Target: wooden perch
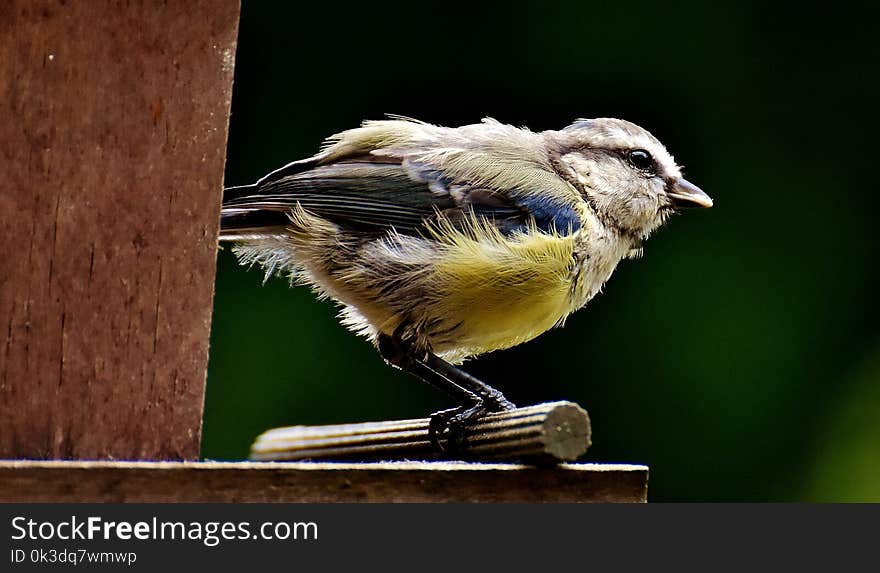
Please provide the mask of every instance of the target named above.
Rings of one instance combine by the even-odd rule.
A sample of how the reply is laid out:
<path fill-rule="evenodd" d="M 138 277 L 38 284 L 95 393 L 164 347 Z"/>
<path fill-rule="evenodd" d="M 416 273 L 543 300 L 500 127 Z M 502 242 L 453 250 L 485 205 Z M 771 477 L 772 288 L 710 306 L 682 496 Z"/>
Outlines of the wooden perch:
<path fill-rule="evenodd" d="M 260 461 L 305 460 L 309 459 L 342 461 L 361 460 L 435 459 L 442 456 L 430 443 L 428 430 L 429 419 L 404 420 L 319 426 L 293 426 L 268 430 L 257 438 L 251 449 L 251 459 Z M 461 456 L 470 459 L 543 463 L 575 460 L 585 453 L 590 445 L 590 422 L 587 412 L 576 404 L 569 402 L 552 402 L 484 416 L 466 429 L 466 446 Z"/>

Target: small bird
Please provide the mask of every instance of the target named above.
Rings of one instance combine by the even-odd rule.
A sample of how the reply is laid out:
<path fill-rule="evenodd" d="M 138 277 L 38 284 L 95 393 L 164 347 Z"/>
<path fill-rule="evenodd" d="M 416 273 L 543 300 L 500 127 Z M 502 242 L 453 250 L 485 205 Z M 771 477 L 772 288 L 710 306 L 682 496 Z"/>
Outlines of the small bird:
<path fill-rule="evenodd" d="M 393 115 L 329 137 L 317 155 L 287 164 L 253 184 L 224 190 L 220 240 L 235 242 L 234 250 L 244 264 L 261 264 L 268 276 L 279 271 L 341 305 L 341 323 L 372 341 L 387 362 L 451 394 L 460 406 L 433 414 L 431 421 L 432 439 L 438 447 L 452 449 L 465 425 L 486 413 L 514 408 L 501 392 L 454 366 L 468 358 L 518 345 L 564 323 L 566 317 L 595 297 L 621 260 L 640 255 L 643 241 L 681 207 L 712 207 L 712 198 L 686 179 L 666 148 L 647 131 L 627 121 L 612 118 L 580 119 L 561 130 L 535 132 L 486 119 L 480 123 L 451 129 Z"/>

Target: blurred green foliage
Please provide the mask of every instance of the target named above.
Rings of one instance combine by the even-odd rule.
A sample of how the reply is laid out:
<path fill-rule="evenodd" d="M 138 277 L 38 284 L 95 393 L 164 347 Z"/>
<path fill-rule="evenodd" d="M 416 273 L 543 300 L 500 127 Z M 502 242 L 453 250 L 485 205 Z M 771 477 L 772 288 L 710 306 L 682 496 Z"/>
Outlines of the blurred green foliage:
<path fill-rule="evenodd" d="M 571 398 L 588 408 L 595 426 L 590 459 L 651 465 L 651 500 L 880 500 L 880 337 L 877 330 L 878 242 L 873 226 L 878 212 L 875 147 L 877 54 L 870 16 L 841 6 L 747 4 L 598 2 L 472 4 L 465 13 L 444 4 L 387 4 L 265 3 L 243 2 L 226 176 L 227 185 L 248 183 L 291 160 L 312 154 L 325 136 L 391 112 L 445 125 L 472 123 L 485 116 L 538 130 L 562 127 L 578 117 L 623 117 L 652 130 L 686 167 L 686 174 L 715 199 L 715 209 L 677 217 L 646 244 L 644 259 L 622 263 L 602 294 L 560 328 L 520 347 L 471 361 L 465 368 L 501 388 L 517 403 Z M 226 249 L 219 256 L 203 444 L 205 458 L 242 459 L 257 433 L 272 426 L 418 417 L 449 405 L 443 395 L 385 366 L 373 348 L 336 324 L 333 305 L 275 278 L 263 286 L 260 270 L 242 268 Z"/>

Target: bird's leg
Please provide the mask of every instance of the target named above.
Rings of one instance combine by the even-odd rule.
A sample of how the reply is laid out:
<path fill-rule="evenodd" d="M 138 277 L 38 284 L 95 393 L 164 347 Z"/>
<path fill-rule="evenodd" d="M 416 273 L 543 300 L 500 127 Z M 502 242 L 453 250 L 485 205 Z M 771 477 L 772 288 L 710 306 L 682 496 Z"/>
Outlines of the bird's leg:
<path fill-rule="evenodd" d="M 464 445 L 465 427 L 488 412 L 510 411 L 516 407 L 500 391 L 447 362 L 432 353 L 428 353 L 425 359 L 426 366 L 439 376 L 454 383 L 472 393 L 476 400 L 472 405 L 464 405 L 454 408 L 437 412 L 431 416 L 429 431 L 433 443 L 442 449 L 439 438 L 445 434 L 447 438 L 447 449 L 451 452 L 460 451 Z"/>
<path fill-rule="evenodd" d="M 487 411 L 494 412 L 506 411 L 515 409 L 515 405 L 508 400 L 500 391 L 440 358 L 432 353 L 428 353 L 425 359 L 426 365 L 435 372 L 478 396 L 485 404 Z"/>
<path fill-rule="evenodd" d="M 509 410 L 515 407 L 501 392 L 443 360 L 428 350 L 422 349 L 396 334 L 392 336 L 380 335 L 378 341 L 379 352 L 388 363 L 446 392 L 459 402 L 458 407 L 437 412 L 432 415 L 429 427 L 429 432 L 432 444 L 441 451 L 452 453 L 460 450 L 464 444 L 464 428 L 471 422 L 488 412 Z M 440 438 L 445 438 L 446 446 Z"/>

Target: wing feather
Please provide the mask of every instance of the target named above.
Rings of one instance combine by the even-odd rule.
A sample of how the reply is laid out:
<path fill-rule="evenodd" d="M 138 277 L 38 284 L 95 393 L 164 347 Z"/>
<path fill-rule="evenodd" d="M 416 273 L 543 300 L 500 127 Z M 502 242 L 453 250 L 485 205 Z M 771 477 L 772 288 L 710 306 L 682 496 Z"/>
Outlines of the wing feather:
<path fill-rule="evenodd" d="M 493 223 L 505 234 L 534 228 L 566 235 L 578 229 L 579 221 L 570 189 L 554 172 L 543 165 L 534 149 L 527 149 L 518 158 L 515 147 L 505 148 L 487 132 L 513 128 L 492 122 L 456 129 L 443 128 L 400 120 L 367 123 L 365 127 L 335 136 L 324 150 L 314 157 L 286 165 L 249 186 L 230 188 L 224 195 L 222 224 L 223 236 L 240 235 L 241 228 L 253 233 L 262 223 L 277 231 L 279 220 L 298 204 L 305 210 L 342 226 L 385 232 L 393 228 L 398 233 L 422 235 L 439 216 L 451 221 L 464 220 L 472 213 Z M 519 138 L 535 135 L 517 129 Z"/>

